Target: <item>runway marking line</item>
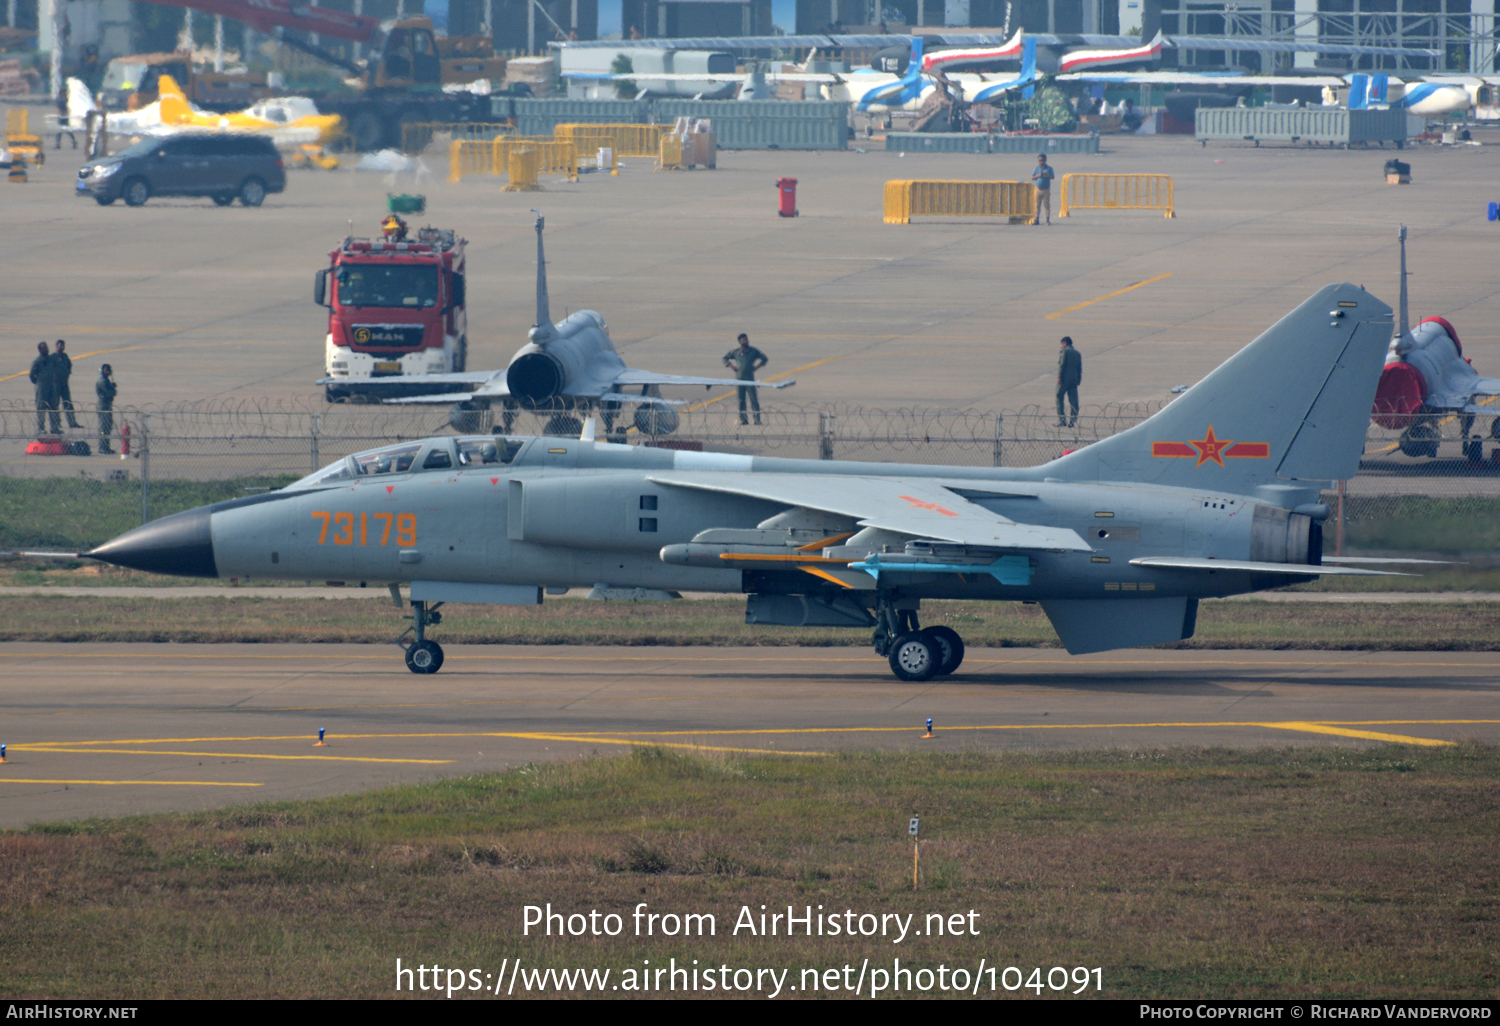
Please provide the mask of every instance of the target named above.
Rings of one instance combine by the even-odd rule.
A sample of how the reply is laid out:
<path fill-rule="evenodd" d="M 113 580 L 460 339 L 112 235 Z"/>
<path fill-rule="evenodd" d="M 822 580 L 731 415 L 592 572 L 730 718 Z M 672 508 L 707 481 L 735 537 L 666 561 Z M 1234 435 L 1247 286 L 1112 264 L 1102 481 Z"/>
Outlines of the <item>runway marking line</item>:
<path fill-rule="evenodd" d="M 968 664 L 1027 666 L 1097 666 L 1234 667 L 1239 666 L 1262 667 L 1272 670 L 1298 666 L 1455 668 L 1474 667 L 1494 671 L 1494 665 L 1459 662 L 1416 662 L 1357 660 L 1343 661 L 1329 657 L 1339 653 L 1324 653 L 1317 657 L 1269 662 L 1240 659 L 1147 660 L 1065 659 L 967 659 Z M 518 653 L 515 646 L 501 646 L 505 651 L 493 654 L 448 654 L 448 662 L 475 660 L 609 662 L 709 662 L 721 664 L 728 662 L 786 662 L 783 656 L 746 656 L 727 659 L 721 655 L 708 656 L 630 655 L 589 656 L 540 654 L 528 655 Z M 68 659 L 150 659 L 154 661 L 214 659 L 343 661 L 389 659 L 387 655 L 363 654 L 333 655 L 294 653 L 218 653 L 69 653 Z M 803 662 L 826 663 L 866 662 L 883 664 L 885 660 L 873 655 L 822 658 L 804 655 L 799 657 Z M 1493 656 L 1493 653 L 1474 653 L 1478 656 Z"/>
<path fill-rule="evenodd" d="M 76 748 L 59 746 L 76 744 L 80 742 L 41 743 L 26 746 L 28 751 L 38 753 L 67 754 L 143 754 L 211 758 L 231 758 L 297 761 L 333 761 L 375 763 L 440 765 L 450 764 L 456 760 L 417 759 L 403 759 L 345 756 L 315 755 L 285 755 L 231 752 L 201 752 L 98 748 Z M 93 744 L 113 744 L 130 743 L 101 741 Z"/>
<path fill-rule="evenodd" d="M 1056 319 L 1074 311 L 1079 310 L 1099 302 L 1133 291 L 1137 289 L 1172 276 L 1176 272 L 1168 272 L 1156 277 L 1139 282 L 1115 291 L 1075 305 L 1059 311 L 1045 315 L 1045 319 Z"/>
<path fill-rule="evenodd" d="M 86 785 L 135 785 L 255 787 L 264 786 L 263 783 L 184 781 L 150 780 L 94 780 L 72 779 L 33 779 L 0 777 L 0 783 L 20 784 L 24 783 L 43 784 Z"/>

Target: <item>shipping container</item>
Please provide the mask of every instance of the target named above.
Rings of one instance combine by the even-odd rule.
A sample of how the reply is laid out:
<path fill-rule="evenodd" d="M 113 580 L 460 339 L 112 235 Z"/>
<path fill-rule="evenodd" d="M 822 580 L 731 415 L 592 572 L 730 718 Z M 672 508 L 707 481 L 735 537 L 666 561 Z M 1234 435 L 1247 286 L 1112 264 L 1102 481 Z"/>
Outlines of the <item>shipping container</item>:
<path fill-rule="evenodd" d="M 807 150 L 846 149 L 848 144 L 848 104 L 836 101 L 726 100 L 684 100 L 660 99 L 652 107 L 656 124 L 670 124 L 678 117 L 709 118 L 721 149 L 786 149 Z"/>
<path fill-rule="evenodd" d="M 1401 109 L 1383 110 L 1229 108 L 1200 108 L 1195 111 L 1195 136 L 1204 146 L 1209 141 L 1271 141 L 1315 143 L 1341 145 L 1394 142 L 1399 149 L 1407 137 L 1407 113 Z"/>
<path fill-rule="evenodd" d="M 555 125 L 570 123 L 600 123 L 623 124 L 645 123 L 649 121 L 650 107 L 646 102 L 633 100 L 585 100 L 561 98 L 518 98 L 510 101 L 517 124 L 517 134 L 524 136 L 551 136 Z"/>
<path fill-rule="evenodd" d="M 1098 134 L 1078 135 L 988 135 L 973 133 L 908 133 L 886 132 L 886 151 L 913 152 L 1017 153 L 1099 153 L 1099 138 Z"/>

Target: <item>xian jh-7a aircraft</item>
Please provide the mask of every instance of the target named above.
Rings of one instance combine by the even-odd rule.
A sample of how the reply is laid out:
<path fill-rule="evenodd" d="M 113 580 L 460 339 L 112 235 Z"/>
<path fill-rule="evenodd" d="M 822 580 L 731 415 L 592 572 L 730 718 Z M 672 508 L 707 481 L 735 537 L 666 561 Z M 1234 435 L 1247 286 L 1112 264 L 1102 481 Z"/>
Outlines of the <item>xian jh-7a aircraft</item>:
<path fill-rule="evenodd" d="M 295 96 L 266 99 L 241 112 L 221 114 L 199 110 L 190 104 L 180 87 L 170 75 L 161 75 L 158 88 L 160 99 L 135 111 L 109 113 L 107 124 L 110 132 L 119 135 L 158 135 L 189 131 L 224 131 L 251 132 L 270 135 L 277 146 L 288 147 L 306 143 L 327 143 L 342 130 L 343 120 L 339 115 L 320 115 L 312 99 Z M 86 87 L 76 79 L 68 79 L 68 121 L 81 124 L 89 111 L 97 108 Z"/>
<path fill-rule="evenodd" d="M 1452 324 L 1442 317 L 1428 317 L 1409 330 L 1405 241 L 1407 233 L 1404 225 L 1400 231 L 1401 290 L 1399 327 L 1391 339 L 1375 397 L 1372 420 L 1389 429 L 1404 429 L 1398 444 L 1405 455 L 1436 457 L 1441 434 L 1439 423 L 1445 417 L 1459 417 L 1465 458 L 1474 463 L 1482 461 L 1482 439 L 1470 433 L 1476 415 L 1491 415 L 1490 438 L 1500 439 L 1500 406 L 1482 404 L 1484 398 L 1500 396 L 1500 379 L 1481 377 L 1462 354 L 1461 342 Z"/>
<path fill-rule="evenodd" d="M 580 437 L 433 437 L 349 456 L 279 491 L 196 508 L 131 530 L 84 555 L 149 572 L 205 577 L 356 580 L 387 585 L 400 604 L 399 584 L 409 584 L 413 616 L 405 662 L 414 673 L 436 672 L 444 652 L 427 634 L 446 602 L 538 604 L 545 590 L 595 585 L 747 594 L 747 622 L 872 629 L 874 647 L 902 680 L 921 680 L 955 671 L 963 657 L 963 639 L 947 626 L 920 626 L 923 599 L 1014 600 L 1039 603 L 1071 654 L 1189 639 L 1200 599 L 1254 592 L 1330 574 L 1379 574 L 1322 557 L 1323 488 L 1356 474 L 1392 322 L 1392 310 L 1357 285 L 1326 286 L 1162 411 L 1125 431 L 1035 468 L 983 468 L 820 461 L 681 451 L 597 441 L 587 426 Z"/>
<path fill-rule="evenodd" d="M 555 325 L 551 320 L 543 242 L 544 217 L 535 220 L 537 253 L 536 321 L 528 340 L 503 370 L 378 377 L 320 378 L 318 385 L 336 385 L 375 395 L 388 390 L 390 403 L 457 404 L 449 420 L 458 431 L 479 430 L 484 411 L 497 404 L 504 410 L 504 428 L 508 430 L 516 408 L 555 412 L 554 428 L 566 422 L 576 430 L 578 423 L 561 411 L 602 409 L 608 433 L 622 404 L 634 404 L 637 428 L 652 434 L 671 434 L 680 420 L 673 407 L 683 402 L 659 397 L 660 386 L 730 386 L 780 389 L 794 385 L 796 381 L 764 382 L 665 374 L 627 367 L 614 348 L 603 317 L 593 310 L 579 310 Z M 413 389 L 434 388 L 431 394 L 408 395 Z M 625 392 L 634 386 L 639 394 Z"/>

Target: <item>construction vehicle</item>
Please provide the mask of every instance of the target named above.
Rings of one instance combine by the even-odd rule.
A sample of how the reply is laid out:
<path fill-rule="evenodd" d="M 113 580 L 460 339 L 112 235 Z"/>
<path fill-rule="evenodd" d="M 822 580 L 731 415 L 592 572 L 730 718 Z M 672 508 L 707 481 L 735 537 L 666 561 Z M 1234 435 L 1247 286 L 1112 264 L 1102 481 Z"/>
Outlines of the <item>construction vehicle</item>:
<path fill-rule="evenodd" d="M 361 394 L 358 386 L 338 384 L 337 378 L 383 378 L 464 372 L 467 352 L 464 276 L 466 240 L 449 230 L 427 227 L 417 230 L 416 239 L 408 242 L 405 222 L 391 214 L 381 240 L 347 237 L 329 254 L 330 266 L 315 275 L 314 302 L 329 308 L 325 364 L 326 398 L 331 402 Z M 420 392 L 433 392 L 431 378 L 413 387 Z M 379 394 L 390 397 L 392 390 L 385 387 Z"/>
<path fill-rule="evenodd" d="M 107 64 L 98 98 L 99 106 L 106 111 L 135 111 L 160 99 L 160 79 L 166 75 L 178 84 L 187 100 L 198 108 L 218 112 L 238 111 L 273 95 L 266 76 L 244 72 L 216 72 L 194 70 L 191 52 L 179 51 L 170 53 L 149 53 L 113 58 Z"/>
<path fill-rule="evenodd" d="M 378 18 L 284 0 L 148 0 L 161 5 L 187 8 L 233 19 L 341 69 L 359 80 L 352 94 L 332 93 L 313 96 L 321 113 L 343 115 L 356 149 L 369 150 L 400 146 L 402 124 L 438 122 L 494 122 L 489 95 L 467 91 L 445 92 L 443 88 L 487 81 L 498 85 L 505 75 L 506 60 L 495 55 L 492 40 L 486 37 L 437 37 L 428 17 L 403 18 L 384 30 Z M 358 64 L 309 41 L 308 37 L 339 39 L 363 45 L 373 51 L 367 61 Z"/>

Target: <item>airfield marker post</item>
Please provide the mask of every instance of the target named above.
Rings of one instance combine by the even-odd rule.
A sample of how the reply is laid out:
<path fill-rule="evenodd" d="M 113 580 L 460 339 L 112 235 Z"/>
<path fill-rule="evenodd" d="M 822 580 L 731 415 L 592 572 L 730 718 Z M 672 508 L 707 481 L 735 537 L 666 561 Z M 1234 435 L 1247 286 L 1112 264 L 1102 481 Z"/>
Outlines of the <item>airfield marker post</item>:
<path fill-rule="evenodd" d="M 915 816 L 909 820 L 909 836 L 913 839 L 914 849 L 913 878 L 913 890 L 917 891 L 920 872 L 920 839 L 919 835 L 920 825 L 920 818 Z"/>

